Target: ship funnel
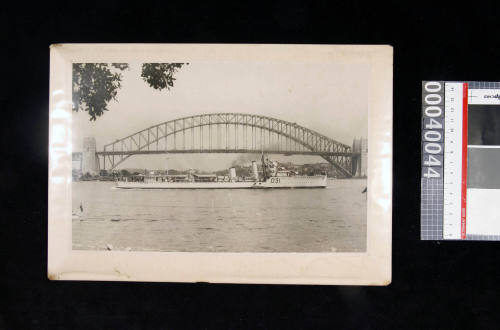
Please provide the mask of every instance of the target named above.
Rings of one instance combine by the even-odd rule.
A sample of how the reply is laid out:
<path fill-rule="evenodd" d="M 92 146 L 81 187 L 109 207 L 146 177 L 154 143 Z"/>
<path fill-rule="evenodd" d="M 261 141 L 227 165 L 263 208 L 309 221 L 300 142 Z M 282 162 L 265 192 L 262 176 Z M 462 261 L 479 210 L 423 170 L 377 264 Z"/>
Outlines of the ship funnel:
<path fill-rule="evenodd" d="M 252 168 L 254 179 L 257 180 L 259 179 L 258 170 L 257 164 L 256 161 L 252 161 Z"/>
<path fill-rule="evenodd" d="M 235 181 L 236 179 L 236 171 L 234 167 L 230 168 L 230 179 L 231 181 Z"/>

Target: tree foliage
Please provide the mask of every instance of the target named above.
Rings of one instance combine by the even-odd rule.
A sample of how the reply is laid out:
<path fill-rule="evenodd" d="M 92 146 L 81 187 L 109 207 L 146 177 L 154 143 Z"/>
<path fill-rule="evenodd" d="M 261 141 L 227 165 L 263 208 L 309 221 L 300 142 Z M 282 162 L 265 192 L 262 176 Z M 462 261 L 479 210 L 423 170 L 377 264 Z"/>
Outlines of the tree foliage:
<path fill-rule="evenodd" d="M 123 76 L 121 72 L 129 68 L 128 63 L 74 63 L 72 75 L 72 93 L 73 111 L 85 111 L 89 113 L 91 121 L 95 121 L 99 117 L 103 115 L 104 111 L 108 111 L 107 107 L 110 101 L 118 101 L 117 94 L 122 85 L 121 84 Z M 167 89 L 168 90 L 174 86 L 175 74 L 181 67 L 188 63 L 143 63 L 141 77 L 150 87 L 159 90 Z"/>
<path fill-rule="evenodd" d="M 89 113 L 91 121 L 95 121 L 97 117 L 102 115 L 107 109 L 108 103 L 112 100 L 116 100 L 117 91 L 121 86 L 122 74 L 119 72 L 128 68 L 128 64 L 124 63 L 73 63 L 72 91 L 73 111 L 83 110 Z"/>
<path fill-rule="evenodd" d="M 170 90 L 170 88 L 174 86 L 174 80 L 176 80 L 174 75 L 185 63 L 144 63 L 142 66 L 142 71 L 141 76 L 145 82 L 155 89 L 160 90 L 165 89 Z"/>

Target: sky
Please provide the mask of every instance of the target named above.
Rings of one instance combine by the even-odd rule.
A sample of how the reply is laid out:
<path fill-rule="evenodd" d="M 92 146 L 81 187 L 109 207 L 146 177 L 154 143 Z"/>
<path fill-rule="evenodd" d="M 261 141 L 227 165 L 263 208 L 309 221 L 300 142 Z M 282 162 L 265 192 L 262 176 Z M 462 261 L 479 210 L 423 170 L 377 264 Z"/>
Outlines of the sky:
<path fill-rule="evenodd" d="M 97 150 L 102 150 L 103 145 L 124 137 L 148 127 L 170 120 L 192 115 L 221 112 L 248 113 L 268 116 L 297 123 L 350 146 L 354 138 L 367 137 L 368 85 L 369 66 L 365 64 L 285 63 L 249 62 L 210 62 L 191 63 L 181 68 L 175 75 L 176 80 L 172 89 L 159 91 L 150 87 L 141 79 L 141 63 L 130 63 L 130 69 L 123 72 L 122 86 L 117 95 L 117 102 L 113 101 L 108 104 L 108 111 L 94 122 L 89 121 L 89 115 L 85 112 L 73 112 L 72 125 L 72 144 L 74 152 L 82 151 L 83 137 L 96 137 Z M 238 155 L 230 154 L 181 155 L 168 155 L 168 167 L 177 169 L 196 168 L 204 170 L 226 169 Z M 164 169 L 166 165 L 166 155 L 136 155 L 125 161 L 119 168 L 135 168 Z M 315 156 L 289 156 L 273 155 L 272 159 L 297 163 L 324 162 L 322 158 Z"/>

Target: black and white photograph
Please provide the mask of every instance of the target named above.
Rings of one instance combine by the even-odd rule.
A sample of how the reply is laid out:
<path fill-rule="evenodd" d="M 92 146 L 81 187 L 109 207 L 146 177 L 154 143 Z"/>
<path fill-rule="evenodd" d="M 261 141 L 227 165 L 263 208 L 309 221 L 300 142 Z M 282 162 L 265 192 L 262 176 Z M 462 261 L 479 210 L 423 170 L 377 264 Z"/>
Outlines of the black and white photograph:
<path fill-rule="evenodd" d="M 73 249 L 200 252 L 361 252 L 366 250 L 367 166 L 367 116 L 368 106 L 367 65 L 256 63 L 194 63 L 73 63 L 73 137 L 72 225 Z"/>
<path fill-rule="evenodd" d="M 217 256 L 228 254 L 232 257 L 243 255 L 261 256 L 293 254 L 367 256 L 379 241 L 369 237 L 369 203 L 378 192 L 390 197 L 390 190 L 372 187 L 370 176 L 378 162 L 385 162 L 385 168 L 373 179 L 381 183 L 391 177 L 383 174 L 390 170 L 390 144 L 378 149 L 378 159 L 370 154 L 370 118 L 387 119 L 374 111 L 379 100 L 373 97 L 378 93 L 388 100 L 392 90 L 374 80 L 374 53 L 390 53 L 390 47 L 280 46 L 188 46 L 214 51 L 211 56 L 181 52 L 186 46 L 168 45 L 175 56 L 145 56 L 109 57 L 88 56 L 83 60 L 77 56 L 66 64 L 63 77 L 66 88 L 71 81 L 71 110 L 65 104 L 64 116 L 70 119 L 67 151 L 71 148 L 71 175 L 63 180 L 72 199 L 65 202 L 65 213 L 71 209 L 70 222 L 65 225 L 70 234 L 71 251 L 77 254 L 93 252 L 106 257 L 109 252 L 132 256 L 142 253 L 173 253 L 179 256 L 201 253 Z M 371 132 L 390 138 L 386 126 Z M 377 227 L 372 220 L 372 228 L 388 233 L 386 224 Z M 390 78 L 390 68 L 384 72 Z"/>

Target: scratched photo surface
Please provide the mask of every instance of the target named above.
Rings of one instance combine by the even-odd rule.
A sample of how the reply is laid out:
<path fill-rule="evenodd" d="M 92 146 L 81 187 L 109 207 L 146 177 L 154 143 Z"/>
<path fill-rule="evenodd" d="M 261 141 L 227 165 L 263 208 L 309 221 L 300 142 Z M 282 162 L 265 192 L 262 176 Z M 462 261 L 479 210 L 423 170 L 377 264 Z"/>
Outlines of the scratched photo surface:
<path fill-rule="evenodd" d="M 152 251 L 172 252 L 365 252 L 367 245 L 367 182 L 369 65 L 362 63 L 335 64 L 331 63 L 208 61 L 183 63 L 72 63 L 72 246 L 73 250 Z"/>

